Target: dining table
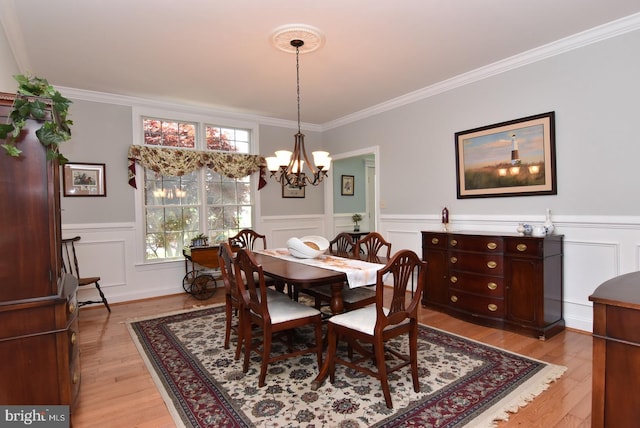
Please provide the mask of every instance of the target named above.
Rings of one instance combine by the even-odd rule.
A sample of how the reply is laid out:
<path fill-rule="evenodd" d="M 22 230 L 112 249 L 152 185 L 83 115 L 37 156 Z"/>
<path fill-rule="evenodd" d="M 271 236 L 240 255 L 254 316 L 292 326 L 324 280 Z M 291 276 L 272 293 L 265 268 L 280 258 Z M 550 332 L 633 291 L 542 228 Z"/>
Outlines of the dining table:
<path fill-rule="evenodd" d="M 253 251 L 257 263 L 261 265 L 264 273 L 282 284 L 288 284 L 295 287 L 312 287 L 321 285 L 330 284 L 332 292 L 332 296 L 330 304 L 332 314 L 338 314 L 343 312 L 342 291 L 345 283 L 352 277 L 346 272 L 317 266 L 309 264 L 303 260 L 295 260 L 291 257 L 282 257 L 285 250 L 280 249 L 276 250 Z M 376 257 L 372 259 L 362 254 L 356 255 L 344 253 L 340 254 L 328 252 L 320 257 L 331 261 L 339 258 L 355 261 L 354 265 L 367 266 L 369 279 L 373 273 L 377 277 L 377 270 L 383 267 L 388 260 L 383 257 Z M 311 389 L 316 390 L 323 384 L 329 373 L 328 359 L 325 359 L 317 377 L 311 382 Z M 374 284 L 375 280 L 369 283 Z"/>
<path fill-rule="evenodd" d="M 257 263 L 261 265 L 265 274 L 281 284 L 287 284 L 291 287 L 298 288 L 310 288 L 315 286 L 330 285 L 332 293 L 330 304 L 331 314 L 338 314 L 344 311 L 342 292 L 345 282 L 354 281 L 346 270 L 337 270 L 310 264 L 305 259 L 297 260 L 293 257 L 285 257 L 289 253 L 284 249 L 253 251 Z M 375 277 L 377 270 L 383 267 L 386 262 L 386 258 L 376 258 L 374 263 L 368 261 L 364 255 L 355 256 L 351 254 L 328 252 L 320 257 L 325 259 L 327 266 L 337 265 L 331 260 L 340 259 L 353 260 L 359 271 L 368 270 L 369 281 L 365 284 L 355 284 L 358 285 L 370 285 L 375 283 Z"/>

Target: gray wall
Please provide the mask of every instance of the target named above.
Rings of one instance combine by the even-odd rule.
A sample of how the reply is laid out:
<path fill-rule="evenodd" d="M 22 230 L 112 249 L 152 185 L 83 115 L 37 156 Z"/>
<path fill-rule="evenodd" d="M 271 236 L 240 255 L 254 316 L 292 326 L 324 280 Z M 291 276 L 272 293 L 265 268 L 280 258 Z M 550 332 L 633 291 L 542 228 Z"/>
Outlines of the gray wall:
<path fill-rule="evenodd" d="M 0 92 L 4 92 L 15 93 L 17 86 L 17 82 L 13 79 L 13 75 L 19 74 L 19 69 L 17 65 L 12 52 L 10 48 L 1 24 L 0 27 L 0 58 L 3 58 L 0 62 Z"/>
<path fill-rule="evenodd" d="M 381 214 L 437 214 L 444 205 L 450 206 L 451 214 L 542 213 L 547 206 L 556 214 L 591 215 L 638 215 L 640 211 L 637 171 L 640 148 L 637 129 L 640 93 L 640 49 L 640 31 L 635 31 L 504 73 L 371 117 L 324 132 L 324 144 L 331 153 L 346 152 L 373 145 L 380 145 L 380 176 Z M 556 111 L 556 139 L 558 195 L 457 200 L 454 136 L 456 132 L 549 111 Z"/>
<path fill-rule="evenodd" d="M 72 162 L 105 163 L 106 191 L 108 197 L 61 197 L 62 224 L 134 222 L 135 218 L 134 203 L 134 190 L 127 182 L 127 151 L 132 142 L 132 116 L 131 107 L 78 100 L 74 100 L 68 116 L 74 121 L 71 140 L 63 143 L 60 147 L 61 152 Z M 143 184 L 140 178 L 138 185 Z"/>

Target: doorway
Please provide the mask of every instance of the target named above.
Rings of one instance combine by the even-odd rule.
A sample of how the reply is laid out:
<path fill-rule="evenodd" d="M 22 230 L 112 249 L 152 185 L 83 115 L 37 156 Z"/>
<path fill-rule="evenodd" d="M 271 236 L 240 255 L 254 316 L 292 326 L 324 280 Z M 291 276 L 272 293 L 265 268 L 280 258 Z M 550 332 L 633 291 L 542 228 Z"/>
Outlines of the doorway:
<path fill-rule="evenodd" d="M 374 231 L 378 230 L 379 211 L 378 207 L 379 193 L 379 145 L 355 151 L 332 155 L 332 168 L 333 172 L 329 172 L 325 187 L 325 209 L 328 234 L 334 236 L 341 232 L 352 230 L 352 224 L 351 215 L 356 212 L 362 213 L 364 217 L 361 226 L 363 231 Z M 341 178 L 343 174 L 355 176 L 354 196 L 347 196 L 341 195 Z M 343 165 L 351 165 L 350 169 Z"/>

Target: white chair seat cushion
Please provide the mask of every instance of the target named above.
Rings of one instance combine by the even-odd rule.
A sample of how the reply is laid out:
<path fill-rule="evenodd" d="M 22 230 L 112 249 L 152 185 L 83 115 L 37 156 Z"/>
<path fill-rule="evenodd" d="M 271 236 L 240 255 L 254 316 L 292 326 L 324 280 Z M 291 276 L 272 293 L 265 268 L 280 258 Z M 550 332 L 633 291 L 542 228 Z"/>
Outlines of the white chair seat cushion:
<path fill-rule="evenodd" d="M 286 294 L 270 288 L 267 288 L 267 300 L 270 301 L 276 299 L 280 299 L 291 300 L 287 294 L 286 296 Z"/>
<path fill-rule="evenodd" d="M 361 287 L 350 288 L 346 285 L 342 290 L 342 294 L 343 302 L 351 304 L 354 304 L 366 299 L 375 298 L 376 293 L 375 288 Z M 324 285 L 311 288 L 309 290 L 327 300 L 331 299 L 332 295 L 331 285 Z"/>
<path fill-rule="evenodd" d="M 276 324 L 288 321 L 320 314 L 320 311 L 312 307 L 294 301 L 289 299 L 276 298 L 272 299 L 268 298 L 267 304 L 272 324 Z M 283 293 L 277 293 L 282 295 L 286 297 Z"/>
<path fill-rule="evenodd" d="M 368 335 L 373 336 L 377 315 L 376 305 L 373 304 L 368 306 L 341 314 L 335 315 L 329 319 L 329 323 L 331 323 L 349 328 L 353 330 L 359 331 Z M 388 314 L 389 310 L 387 308 L 383 308 L 383 313 Z M 405 319 L 401 324 L 407 323 L 409 319 Z M 388 326 L 387 328 L 396 327 L 394 326 Z"/>

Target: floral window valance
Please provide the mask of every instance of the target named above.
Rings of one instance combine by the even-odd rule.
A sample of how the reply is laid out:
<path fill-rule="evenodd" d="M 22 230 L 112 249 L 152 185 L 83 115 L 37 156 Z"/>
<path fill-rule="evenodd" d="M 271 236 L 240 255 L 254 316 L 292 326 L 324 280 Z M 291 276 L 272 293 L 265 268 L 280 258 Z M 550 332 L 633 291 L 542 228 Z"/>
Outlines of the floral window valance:
<path fill-rule="evenodd" d="M 129 147 L 128 158 L 128 182 L 132 187 L 137 188 L 135 176 L 135 162 L 162 175 L 181 176 L 200 168 L 207 167 L 222 175 L 232 178 L 241 178 L 257 172 L 260 174 L 258 190 L 267 185 L 264 177 L 266 170 L 266 164 L 262 156 L 238 153 L 203 151 L 199 151 L 160 147 L 133 145 Z"/>

